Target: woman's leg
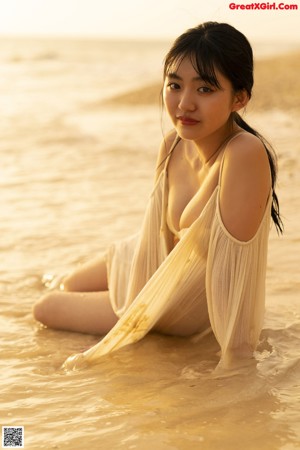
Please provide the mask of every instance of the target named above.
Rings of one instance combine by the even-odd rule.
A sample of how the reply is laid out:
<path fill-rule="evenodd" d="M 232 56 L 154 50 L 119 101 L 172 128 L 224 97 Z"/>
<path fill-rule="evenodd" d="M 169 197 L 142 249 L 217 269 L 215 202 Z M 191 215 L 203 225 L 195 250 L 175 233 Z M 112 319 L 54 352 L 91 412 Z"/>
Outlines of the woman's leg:
<path fill-rule="evenodd" d="M 76 292 L 87 292 L 108 291 L 107 268 L 106 261 L 104 256 L 101 257 L 97 257 L 80 266 L 73 272 L 64 279 L 62 283 L 65 291 Z"/>
<path fill-rule="evenodd" d="M 107 275 L 107 269 L 105 256 L 94 258 L 94 259 L 80 266 L 62 281 L 63 291 L 52 291 L 48 293 L 34 305 L 33 313 L 36 320 L 51 328 L 69 331 L 103 335 L 107 333 L 117 322 L 118 318 L 113 311 L 109 297 Z"/>
<path fill-rule="evenodd" d="M 33 313 L 36 320 L 51 328 L 62 330 L 101 335 L 107 334 L 113 326 L 117 323 L 118 319 L 113 310 L 111 304 L 108 291 L 102 292 L 94 292 L 80 293 L 72 292 L 54 291 L 47 294 L 39 301 L 34 305 Z"/>

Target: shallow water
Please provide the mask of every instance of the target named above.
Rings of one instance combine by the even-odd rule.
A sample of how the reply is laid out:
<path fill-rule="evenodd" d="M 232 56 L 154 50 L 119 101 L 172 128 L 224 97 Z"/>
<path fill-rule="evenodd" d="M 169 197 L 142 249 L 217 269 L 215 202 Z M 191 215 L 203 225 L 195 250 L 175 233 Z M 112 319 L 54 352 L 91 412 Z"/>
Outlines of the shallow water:
<path fill-rule="evenodd" d="M 75 52 L 74 48 L 44 46 L 40 47 L 11 47 L 2 57 L 2 72 L 10 75 L 0 87 L 1 102 L 7 104 L 1 125 L 1 168 L 0 172 L 1 200 L 0 224 L 1 354 L 0 361 L 1 425 L 23 425 L 25 429 L 25 449 L 84 449 L 89 448 L 181 450 L 197 449 L 292 450 L 299 448 L 300 436 L 300 362 L 299 261 L 300 247 L 299 222 L 300 200 L 298 120 L 278 111 L 249 117 L 250 121 L 272 139 L 278 151 L 280 169 L 279 192 L 286 229 L 284 236 L 279 238 L 273 228 L 270 238 L 267 284 L 267 308 L 265 324 L 257 354 L 257 370 L 227 378 L 213 378 L 211 374 L 218 360 L 218 346 L 211 335 L 200 342 L 152 334 L 136 344 L 104 357 L 99 364 L 81 371 L 67 373 L 59 369 L 65 358 L 89 347 L 98 341 L 99 337 L 50 330 L 40 327 L 32 318 L 31 309 L 33 302 L 45 291 L 42 275 L 66 273 L 79 263 L 100 253 L 111 241 L 132 233 L 138 229 L 152 184 L 157 150 L 161 137 L 159 112 L 153 107 L 115 109 L 102 106 L 99 99 L 113 94 L 109 79 L 99 80 L 98 50 Z M 160 55 L 160 48 L 149 47 L 144 54 L 145 61 L 142 72 L 155 79 L 156 70 L 149 68 Z M 131 68 L 129 55 L 115 50 L 125 72 Z M 128 89 L 139 82 L 124 77 L 123 88 Z M 129 48 L 132 60 L 140 54 L 140 49 Z M 111 60 L 102 56 L 107 68 L 111 67 Z M 11 102 L 7 90 L 13 87 Z"/>

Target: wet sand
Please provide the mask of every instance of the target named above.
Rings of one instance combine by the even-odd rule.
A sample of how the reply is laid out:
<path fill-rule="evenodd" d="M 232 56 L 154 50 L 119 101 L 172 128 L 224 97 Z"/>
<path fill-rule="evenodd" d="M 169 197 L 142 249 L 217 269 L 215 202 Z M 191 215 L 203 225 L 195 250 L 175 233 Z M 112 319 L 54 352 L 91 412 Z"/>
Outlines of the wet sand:
<path fill-rule="evenodd" d="M 279 56 L 275 56 L 255 62 L 254 78 L 255 76 L 253 96 L 247 109 L 250 111 L 260 111 L 274 109 L 290 110 L 292 112 L 300 112 L 300 79 L 299 75 L 300 71 L 300 52 L 298 52 Z M 158 104 L 161 90 L 161 83 L 156 82 L 109 99 L 104 104 L 114 106 L 119 105 L 134 106 Z"/>

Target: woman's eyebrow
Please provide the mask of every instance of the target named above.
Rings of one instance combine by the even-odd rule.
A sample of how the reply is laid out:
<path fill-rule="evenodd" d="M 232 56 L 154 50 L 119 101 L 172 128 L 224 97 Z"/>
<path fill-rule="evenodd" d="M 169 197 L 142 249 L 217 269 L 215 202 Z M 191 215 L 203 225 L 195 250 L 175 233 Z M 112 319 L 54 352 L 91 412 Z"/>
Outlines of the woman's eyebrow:
<path fill-rule="evenodd" d="M 166 77 L 175 79 L 179 80 L 182 80 L 182 78 L 175 72 L 171 72 L 166 75 L 168 76 Z"/>
<path fill-rule="evenodd" d="M 182 77 L 181 77 L 175 72 L 171 72 L 167 74 L 167 76 L 170 80 L 170 78 L 180 80 L 182 81 L 183 80 Z M 192 81 L 203 81 L 202 77 L 201 76 L 197 76 L 192 78 Z"/>

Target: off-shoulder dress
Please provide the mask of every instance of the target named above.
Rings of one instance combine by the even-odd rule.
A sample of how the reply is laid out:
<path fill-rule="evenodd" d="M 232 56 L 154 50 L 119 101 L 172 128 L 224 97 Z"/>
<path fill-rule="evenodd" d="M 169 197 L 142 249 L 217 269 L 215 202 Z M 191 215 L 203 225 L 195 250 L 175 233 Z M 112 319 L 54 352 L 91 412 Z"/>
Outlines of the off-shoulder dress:
<path fill-rule="evenodd" d="M 166 333 L 183 335 L 196 333 L 205 334 L 211 328 L 220 346 L 221 354 L 220 365 L 228 368 L 234 358 L 250 358 L 257 345 L 263 322 L 265 305 L 265 282 L 268 240 L 270 225 L 272 194 L 269 195 L 263 218 L 257 231 L 253 238 L 246 242 L 238 240 L 230 234 L 223 223 L 220 211 L 220 188 L 222 181 L 222 166 L 226 150 L 226 146 L 221 156 L 219 181 L 201 214 L 188 229 L 181 230 L 178 243 L 174 246 L 174 230 L 171 231 L 167 218 L 168 204 L 168 157 L 150 196 L 140 233 L 128 239 L 116 243 L 108 250 L 107 259 L 110 299 L 114 310 L 120 319 L 111 331 L 96 345 L 81 355 L 88 361 L 94 360 L 107 353 L 139 340 L 153 329 Z"/>

